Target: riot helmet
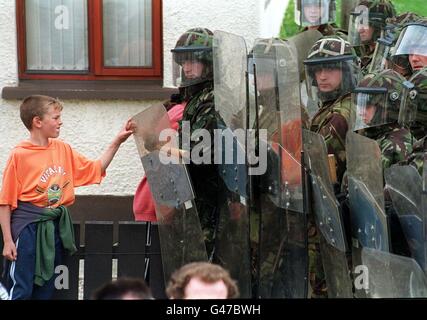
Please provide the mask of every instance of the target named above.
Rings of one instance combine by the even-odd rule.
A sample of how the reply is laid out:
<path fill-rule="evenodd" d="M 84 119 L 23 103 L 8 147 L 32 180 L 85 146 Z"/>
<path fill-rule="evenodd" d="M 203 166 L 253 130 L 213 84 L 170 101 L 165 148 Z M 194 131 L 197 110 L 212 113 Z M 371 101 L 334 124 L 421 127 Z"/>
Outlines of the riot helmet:
<path fill-rule="evenodd" d="M 294 0 L 295 12 L 295 21 L 297 25 L 305 27 L 314 26 L 318 26 L 326 24 L 335 22 L 336 14 L 336 5 L 335 0 Z"/>
<path fill-rule="evenodd" d="M 260 98 L 265 97 L 261 100 L 268 98 L 274 101 L 275 108 L 278 108 L 278 104 L 283 106 L 291 102 L 300 106 L 300 89 L 298 57 L 297 50 L 292 42 L 275 38 L 269 38 L 267 39 L 257 39 L 252 51 L 253 61 L 256 66 L 256 75 L 257 88 Z M 281 101 L 281 99 L 286 99 L 286 101 Z"/>
<path fill-rule="evenodd" d="M 402 113 L 399 119 L 402 125 L 409 126 L 418 140 L 425 135 L 427 124 L 427 66 L 413 74 L 409 80 L 413 86 L 404 91 L 404 100 L 402 104 Z"/>
<path fill-rule="evenodd" d="M 368 128 L 377 127 L 387 124 L 397 123 L 403 95 L 404 84 L 407 83 L 406 79 L 394 70 L 388 69 L 376 74 L 372 74 L 365 75 L 354 90 L 352 96 L 353 109 L 356 113 L 353 129 L 355 131 Z"/>
<path fill-rule="evenodd" d="M 309 98 L 318 103 L 324 103 L 335 100 L 342 96 L 351 92 L 357 82 L 360 69 L 359 61 L 354 50 L 348 42 L 341 38 L 337 37 L 324 37 L 316 42 L 311 49 L 307 58 L 304 62 L 305 65 L 307 90 Z"/>
<path fill-rule="evenodd" d="M 369 70 L 369 73 L 373 73 L 380 72 L 386 69 L 392 69 L 396 71 L 406 78 L 410 76 L 411 70 L 408 58 L 406 55 L 392 56 L 395 45 L 400 33 L 405 25 L 421 18 L 416 14 L 411 12 L 407 12 L 400 15 L 390 18 L 386 20 L 387 25 L 384 29 L 384 33 L 382 37 L 378 38 L 376 47 Z"/>
<path fill-rule="evenodd" d="M 273 37 L 269 39 L 257 39 L 251 52 L 251 58 L 252 56 L 250 71 L 253 72 L 253 65 L 256 66 L 257 88 L 260 92 L 261 91 L 273 90 L 275 85 L 274 80 L 274 75 L 276 64 L 276 49 L 277 43 Z"/>
<path fill-rule="evenodd" d="M 400 34 L 395 47 L 394 46 L 392 57 L 396 58 L 400 57 L 408 60 L 411 68 L 412 73 L 423 68 L 427 66 L 427 19 L 418 19 L 420 20 L 406 24 L 402 30 Z"/>
<path fill-rule="evenodd" d="M 213 81 L 213 62 L 212 51 L 213 33 L 209 30 L 205 28 L 194 28 L 185 32 L 178 40 L 175 46 L 176 47 L 170 51 L 173 53 L 173 75 L 174 85 L 178 87 L 183 88 L 191 86 L 208 81 Z"/>
<path fill-rule="evenodd" d="M 356 8 L 350 13 L 350 17 L 348 35 L 348 41 L 354 46 L 366 45 L 373 44 L 381 36 L 386 25 L 386 19 L 396 16 L 396 11 L 390 0 L 362 0 Z"/>

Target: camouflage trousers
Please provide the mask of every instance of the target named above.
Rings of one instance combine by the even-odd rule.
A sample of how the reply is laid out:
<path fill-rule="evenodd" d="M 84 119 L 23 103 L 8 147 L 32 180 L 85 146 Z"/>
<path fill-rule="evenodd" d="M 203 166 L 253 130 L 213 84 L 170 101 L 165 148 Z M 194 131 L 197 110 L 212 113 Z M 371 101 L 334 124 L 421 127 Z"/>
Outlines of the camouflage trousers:
<path fill-rule="evenodd" d="M 320 244 L 319 231 L 315 223 L 313 215 L 308 220 L 308 243 L 309 265 L 309 278 L 310 284 L 312 291 L 311 298 L 326 298 L 328 297 L 326 280 L 321 257 L 320 250 Z"/>

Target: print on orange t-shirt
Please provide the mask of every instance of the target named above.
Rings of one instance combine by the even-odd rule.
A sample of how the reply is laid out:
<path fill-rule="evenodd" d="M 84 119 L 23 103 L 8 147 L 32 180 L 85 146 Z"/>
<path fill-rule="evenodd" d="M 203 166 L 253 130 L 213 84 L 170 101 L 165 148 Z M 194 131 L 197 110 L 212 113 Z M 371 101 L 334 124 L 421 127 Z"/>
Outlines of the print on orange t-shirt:
<path fill-rule="evenodd" d="M 49 207 L 53 208 L 63 205 L 70 205 L 75 201 L 74 187 L 82 186 L 91 184 L 100 183 L 104 175 L 101 172 L 101 164 L 100 160 L 93 161 L 86 158 L 71 148 L 71 146 L 60 140 L 50 138 L 48 146 L 45 147 L 34 145 L 30 141 L 25 141 L 16 146 L 12 151 L 3 174 L 3 180 L 2 189 L 0 195 L 0 205 L 9 205 L 13 211 L 17 206 L 18 201 L 28 202 L 40 207 Z"/>

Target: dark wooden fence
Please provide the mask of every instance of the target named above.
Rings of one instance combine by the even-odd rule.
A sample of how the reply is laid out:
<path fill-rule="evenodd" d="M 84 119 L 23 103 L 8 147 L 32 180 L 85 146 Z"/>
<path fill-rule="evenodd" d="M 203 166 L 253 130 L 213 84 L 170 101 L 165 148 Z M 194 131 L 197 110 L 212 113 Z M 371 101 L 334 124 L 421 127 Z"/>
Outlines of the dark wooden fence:
<path fill-rule="evenodd" d="M 116 277 L 136 277 L 145 279 L 150 287 L 155 298 L 166 298 L 164 291 L 164 280 L 161 259 L 157 225 L 143 222 L 109 221 L 94 221 L 96 222 L 74 223 L 76 244 L 78 249 L 77 253 L 72 256 L 65 256 L 62 264 L 67 266 L 69 271 L 69 289 L 57 290 L 54 299 L 77 300 L 79 296 L 79 286 L 84 299 L 90 299 L 91 295 L 96 288 L 113 279 L 113 267 L 117 260 Z M 0 256 L 0 275 L 3 270 L 3 261 Z M 82 260 L 84 264 L 84 272 L 80 273 L 80 266 Z M 2 238 L 0 234 L 0 248 L 3 248 Z"/>

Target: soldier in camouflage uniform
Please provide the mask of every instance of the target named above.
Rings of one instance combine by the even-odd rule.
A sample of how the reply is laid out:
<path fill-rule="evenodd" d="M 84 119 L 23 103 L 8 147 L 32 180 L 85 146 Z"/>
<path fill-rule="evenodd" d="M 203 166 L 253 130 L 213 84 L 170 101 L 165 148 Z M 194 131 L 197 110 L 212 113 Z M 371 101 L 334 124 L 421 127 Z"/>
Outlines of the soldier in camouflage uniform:
<path fill-rule="evenodd" d="M 353 130 L 357 131 L 371 139 L 376 140 L 380 148 L 382 164 L 384 170 L 392 165 L 400 162 L 406 160 L 412 151 L 412 147 L 415 139 L 409 130 L 399 126 L 398 121 L 399 114 L 404 88 L 403 84 L 407 80 L 394 70 L 388 69 L 376 74 L 368 74 L 359 82 L 358 87 L 354 89 L 353 100 L 356 111 L 356 118 Z"/>
<path fill-rule="evenodd" d="M 319 105 L 319 110 L 311 120 L 310 130 L 320 134 L 324 137 L 329 154 L 333 154 L 337 162 L 337 185 L 335 189 L 339 190 L 339 185 L 345 171 L 346 163 L 345 142 L 350 123 L 351 111 L 351 91 L 357 82 L 358 72 L 357 56 L 349 43 L 338 37 L 324 37 L 316 42 L 309 52 L 308 59 L 304 61 L 306 70 L 307 88 L 310 98 Z M 312 216 L 309 227 L 310 282 L 313 292 L 312 297 L 327 297 L 327 290 L 319 250 L 319 239 L 318 232 Z"/>
<path fill-rule="evenodd" d="M 356 54 L 348 42 L 338 37 L 325 37 L 315 43 L 304 63 L 306 67 L 307 89 L 312 100 L 318 103 L 319 110 L 314 116 L 311 121 L 310 130 L 320 134 L 324 137 L 327 145 L 329 154 L 334 154 L 337 162 L 337 174 L 338 182 L 340 182 L 345 171 L 345 139 L 349 124 L 351 113 L 351 92 L 357 82 L 359 71 Z"/>
<path fill-rule="evenodd" d="M 361 80 L 353 95 L 353 101 L 356 110 L 356 118 L 354 129 L 356 131 L 360 130 L 360 133 L 377 142 L 381 153 L 381 160 L 383 171 L 395 164 L 407 161 L 412 151 L 415 139 L 411 133 L 407 128 L 401 127 L 398 123 L 398 119 L 405 90 L 404 89 L 408 84 L 405 78 L 395 71 L 390 69 L 387 69 L 377 74 L 368 74 Z M 397 215 L 392 205 L 389 194 L 386 190 L 384 197 L 385 197 L 385 208 L 390 220 L 390 232 L 393 252 L 406 255 L 409 250 Z"/>
<path fill-rule="evenodd" d="M 376 45 L 376 41 L 380 38 L 386 25 L 386 19 L 396 17 L 396 12 L 391 0 L 362 0 L 351 14 L 350 19 L 348 35 L 348 41 L 357 49 L 356 51 L 361 60 L 362 73 L 367 75 L 369 66 L 372 60 Z M 366 7 L 368 11 L 367 13 L 362 10 L 362 6 Z"/>
<path fill-rule="evenodd" d="M 215 110 L 213 84 L 213 65 L 212 48 L 213 34 L 210 30 L 203 28 L 195 28 L 187 31 L 181 36 L 172 50 L 174 63 L 174 79 L 179 88 L 184 101 L 188 101 L 178 130 L 181 136 L 184 127 L 189 125 L 191 136 L 197 129 L 206 129 L 210 133 L 212 145 L 206 147 L 213 151 L 214 131 L 217 127 L 218 114 Z M 218 200 L 214 195 L 218 194 L 219 178 L 216 167 L 211 160 L 211 164 L 196 164 L 191 162 L 188 167 L 196 198 L 196 203 L 204 235 L 209 260 L 213 260 L 215 240 L 215 233 L 218 226 L 218 219 L 219 211 L 217 207 Z M 190 141 L 190 151 L 195 147 L 196 142 Z M 189 148 L 181 145 L 183 149 Z"/>
<path fill-rule="evenodd" d="M 427 18 L 421 18 L 406 24 L 401 31 L 396 44 L 392 52 L 392 60 L 399 60 L 410 68 L 406 77 L 409 78 L 414 73 L 427 66 Z"/>
<path fill-rule="evenodd" d="M 295 12 L 295 20 L 296 24 L 302 27 L 301 32 L 314 29 L 319 31 L 324 36 L 337 35 L 344 38 L 346 37 L 346 31 L 339 29 L 335 23 L 336 15 L 336 4 L 335 0 L 294 0 Z"/>
<path fill-rule="evenodd" d="M 401 119 L 404 124 L 410 127 L 411 132 L 418 140 L 414 144 L 413 151 L 408 160 L 408 163 L 416 168 L 422 177 L 423 172 L 424 156 L 427 149 L 427 66 L 414 74 L 410 79 L 410 81 L 414 86 L 411 90 L 407 90 L 404 105 L 406 115 L 405 119 Z"/>
<path fill-rule="evenodd" d="M 308 123 L 308 115 L 300 102 L 298 69 L 297 60 L 297 53 L 291 41 L 270 38 L 257 40 L 252 51 L 252 59 L 249 64 L 253 68 L 256 81 L 257 98 L 255 127 L 259 130 L 267 130 L 266 140 L 260 140 L 260 144 L 268 144 L 266 172 L 255 178 L 254 199 L 255 207 L 251 215 L 251 245 L 253 252 L 254 275 L 257 279 L 257 296 L 263 298 L 285 298 L 306 297 L 307 280 L 306 263 L 307 252 L 305 238 L 302 234 L 306 229 L 305 216 L 302 212 L 302 197 L 297 196 L 302 190 L 301 153 L 302 144 L 301 127 L 306 127 Z M 302 222 L 300 217 L 304 217 Z"/>
<path fill-rule="evenodd" d="M 412 72 L 407 57 L 399 56 L 392 57 L 392 47 L 395 45 L 400 33 L 405 25 L 420 19 L 420 16 L 411 12 L 407 12 L 394 17 L 386 19 L 386 25 L 383 36 L 377 39 L 377 45 L 369 69 L 369 73 L 373 73 L 380 72 L 386 69 L 392 69 L 396 71 L 406 78 L 409 78 Z"/>

